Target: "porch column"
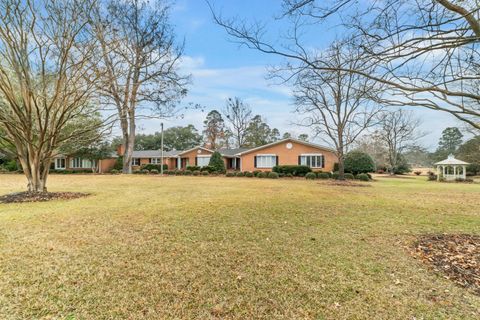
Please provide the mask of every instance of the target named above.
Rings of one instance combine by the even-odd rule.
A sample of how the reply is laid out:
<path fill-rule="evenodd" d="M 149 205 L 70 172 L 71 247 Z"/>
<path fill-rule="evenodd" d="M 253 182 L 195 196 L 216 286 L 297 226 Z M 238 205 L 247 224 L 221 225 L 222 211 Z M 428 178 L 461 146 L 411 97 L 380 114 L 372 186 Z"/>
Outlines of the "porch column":
<path fill-rule="evenodd" d="M 462 169 L 463 169 L 462 176 L 465 181 L 466 178 L 466 166 L 464 165 L 463 164 Z"/>
<path fill-rule="evenodd" d="M 181 157 L 177 157 L 177 169 L 180 170 L 181 168 Z"/>
<path fill-rule="evenodd" d="M 454 173 L 454 177 L 456 180 L 457 176 L 456 177 L 457 174 L 457 169 L 456 171 L 457 167 L 455 164 L 453 167 Z"/>
<path fill-rule="evenodd" d="M 236 164 L 236 158 L 233 158 L 233 168 L 235 171 L 237 167 Z"/>

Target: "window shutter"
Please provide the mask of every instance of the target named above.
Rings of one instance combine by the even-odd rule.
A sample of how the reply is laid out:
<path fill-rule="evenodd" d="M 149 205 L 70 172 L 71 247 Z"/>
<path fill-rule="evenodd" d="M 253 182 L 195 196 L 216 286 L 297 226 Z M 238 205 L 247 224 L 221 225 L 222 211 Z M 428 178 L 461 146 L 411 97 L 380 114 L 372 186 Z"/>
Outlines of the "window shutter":
<path fill-rule="evenodd" d="M 280 165 L 279 164 L 279 156 L 276 156 L 276 166 Z"/>
<path fill-rule="evenodd" d="M 301 156 L 298 156 L 298 165 L 301 165 Z"/>
<path fill-rule="evenodd" d="M 199 165 L 198 164 L 198 157 L 195 157 L 195 166 Z"/>
<path fill-rule="evenodd" d="M 257 156 L 254 156 L 254 168 L 257 168 Z"/>
<path fill-rule="evenodd" d="M 321 156 L 322 166 L 320 167 L 325 168 L 325 156 L 323 155 Z"/>

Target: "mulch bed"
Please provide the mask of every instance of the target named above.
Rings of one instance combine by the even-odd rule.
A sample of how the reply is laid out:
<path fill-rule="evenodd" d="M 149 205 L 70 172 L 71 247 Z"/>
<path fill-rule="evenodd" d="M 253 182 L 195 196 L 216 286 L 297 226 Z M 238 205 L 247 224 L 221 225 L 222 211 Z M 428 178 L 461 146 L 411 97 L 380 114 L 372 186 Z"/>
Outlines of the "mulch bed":
<path fill-rule="evenodd" d="M 480 295 L 480 236 L 464 234 L 442 234 L 440 235 L 429 235 L 421 236 L 414 245 L 413 250 L 414 256 L 418 258 L 438 272 L 442 272 L 444 277 L 453 281 L 460 286 L 471 289 L 475 294 Z"/>
<path fill-rule="evenodd" d="M 0 196 L 0 203 L 12 203 L 35 202 L 41 202 L 53 200 L 66 200 L 80 198 L 90 195 L 86 193 L 74 192 L 47 192 L 41 193 L 21 192 L 18 193 L 14 193 Z"/>

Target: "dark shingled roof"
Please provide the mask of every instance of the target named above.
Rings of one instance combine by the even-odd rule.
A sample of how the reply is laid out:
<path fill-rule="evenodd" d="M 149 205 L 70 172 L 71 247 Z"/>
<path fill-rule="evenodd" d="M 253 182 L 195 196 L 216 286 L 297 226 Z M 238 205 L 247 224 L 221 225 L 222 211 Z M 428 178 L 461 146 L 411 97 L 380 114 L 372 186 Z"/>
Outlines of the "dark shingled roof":
<path fill-rule="evenodd" d="M 234 149 L 218 149 L 217 151 L 223 156 L 233 156 L 241 152 L 243 152 L 248 150 L 251 148 L 236 148 Z"/>
<path fill-rule="evenodd" d="M 154 158 L 161 157 L 161 151 L 159 150 L 142 150 L 140 151 L 133 151 L 133 153 L 132 157 L 135 158 Z M 164 157 L 172 157 L 177 155 L 182 151 L 175 150 L 171 150 L 173 151 L 164 151 Z"/>

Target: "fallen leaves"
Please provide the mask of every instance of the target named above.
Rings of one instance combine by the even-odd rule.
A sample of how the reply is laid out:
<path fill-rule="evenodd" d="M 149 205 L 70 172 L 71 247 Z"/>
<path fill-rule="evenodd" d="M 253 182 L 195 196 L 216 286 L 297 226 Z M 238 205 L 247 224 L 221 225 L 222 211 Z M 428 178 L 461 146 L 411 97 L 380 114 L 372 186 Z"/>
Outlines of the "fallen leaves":
<path fill-rule="evenodd" d="M 480 236 L 464 234 L 442 234 L 440 235 L 427 235 L 420 237 L 414 246 L 413 254 L 424 262 L 432 266 L 435 271 L 444 273 L 444 277 L 453 281 L 463 287 L 471 289 L 478 295 L 480 295 Z"/>

